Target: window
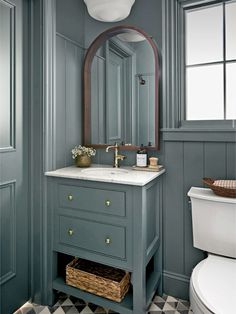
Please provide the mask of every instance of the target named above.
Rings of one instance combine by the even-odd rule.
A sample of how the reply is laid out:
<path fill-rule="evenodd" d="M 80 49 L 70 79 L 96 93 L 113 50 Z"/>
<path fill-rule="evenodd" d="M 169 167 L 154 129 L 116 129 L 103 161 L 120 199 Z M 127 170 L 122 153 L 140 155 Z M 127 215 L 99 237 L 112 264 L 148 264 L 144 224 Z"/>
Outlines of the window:
<path fill-rule="evenodd" d="M 185 98 L 186 102 L 185 113 L 185 120 L 229 120 L 236 119 L 236 0 L 232 1 L 224 1 L 213 5 L 188 7 L 185 11 L 184 15 L 185 19 Z"/>

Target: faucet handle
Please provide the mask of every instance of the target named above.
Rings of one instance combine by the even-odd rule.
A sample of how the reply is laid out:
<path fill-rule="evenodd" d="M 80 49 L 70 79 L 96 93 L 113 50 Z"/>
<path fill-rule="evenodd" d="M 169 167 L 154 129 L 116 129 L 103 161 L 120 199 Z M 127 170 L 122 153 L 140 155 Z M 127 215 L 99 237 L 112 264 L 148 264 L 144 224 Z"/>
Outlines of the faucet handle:
<path fill-rule="evenodd" d="M 118 159 L 123 160 L 127 158 L 127 156 L 123 155 L 119 155 L 120 158 Z"/>

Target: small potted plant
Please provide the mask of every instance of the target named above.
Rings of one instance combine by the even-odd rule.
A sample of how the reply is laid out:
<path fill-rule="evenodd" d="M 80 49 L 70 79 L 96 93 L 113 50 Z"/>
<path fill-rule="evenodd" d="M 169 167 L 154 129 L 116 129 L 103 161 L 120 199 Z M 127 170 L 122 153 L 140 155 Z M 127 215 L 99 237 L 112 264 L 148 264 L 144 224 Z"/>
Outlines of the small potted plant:
<path fill-rule="evenodd" d="M 89 167 L 91 164 L 91 157 L 96 155 L 96 151 L 95 149 L 91 147 L 87 147 L 79 145 L 74 147 L 71 152 L 72 152 L 72 158 L 74 159 L 77 166 L 78 167 Z"/>

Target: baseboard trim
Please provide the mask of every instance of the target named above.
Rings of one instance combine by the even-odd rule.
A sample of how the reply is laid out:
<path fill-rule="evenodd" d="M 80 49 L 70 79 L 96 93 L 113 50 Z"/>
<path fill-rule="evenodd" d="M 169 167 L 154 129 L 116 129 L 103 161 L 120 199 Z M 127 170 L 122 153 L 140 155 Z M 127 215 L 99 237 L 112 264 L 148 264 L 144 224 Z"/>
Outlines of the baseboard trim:
<path fill-rule="evenodd" d="M 172 272 L 167 271 L 163 271 L 163 290 L 165 294 L 187 300 L 189 299 L 189 289 L 190 277 L 188 276 Z"/>

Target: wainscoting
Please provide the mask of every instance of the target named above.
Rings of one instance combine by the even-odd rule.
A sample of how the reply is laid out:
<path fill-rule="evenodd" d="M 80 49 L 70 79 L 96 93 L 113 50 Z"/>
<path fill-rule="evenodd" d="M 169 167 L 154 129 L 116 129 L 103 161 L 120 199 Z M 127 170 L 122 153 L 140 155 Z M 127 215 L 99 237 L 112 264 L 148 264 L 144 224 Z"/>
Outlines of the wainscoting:
<path fill-rule="evenodd" d="M 188 293 L 189 277 L 194 266 L 205 257 L 205 253 L 197 249 L 193 248 L 192 239 L 191 206 L 187 193 L 191 186 L 203 186 L 202 179 L 204 177 L 236 179 L 236 144 L 223 142 L 204 142 L 204 133 L 201 141 L 192 142 L 188 141 L 168 141 L 164 142 L 164 164 L 166 168 L 166 172 L 164 182 L 163 212 L 164 230 L 164 292 L 168 294 L 175 295 L 182 298 L 188 298 Z"/>

